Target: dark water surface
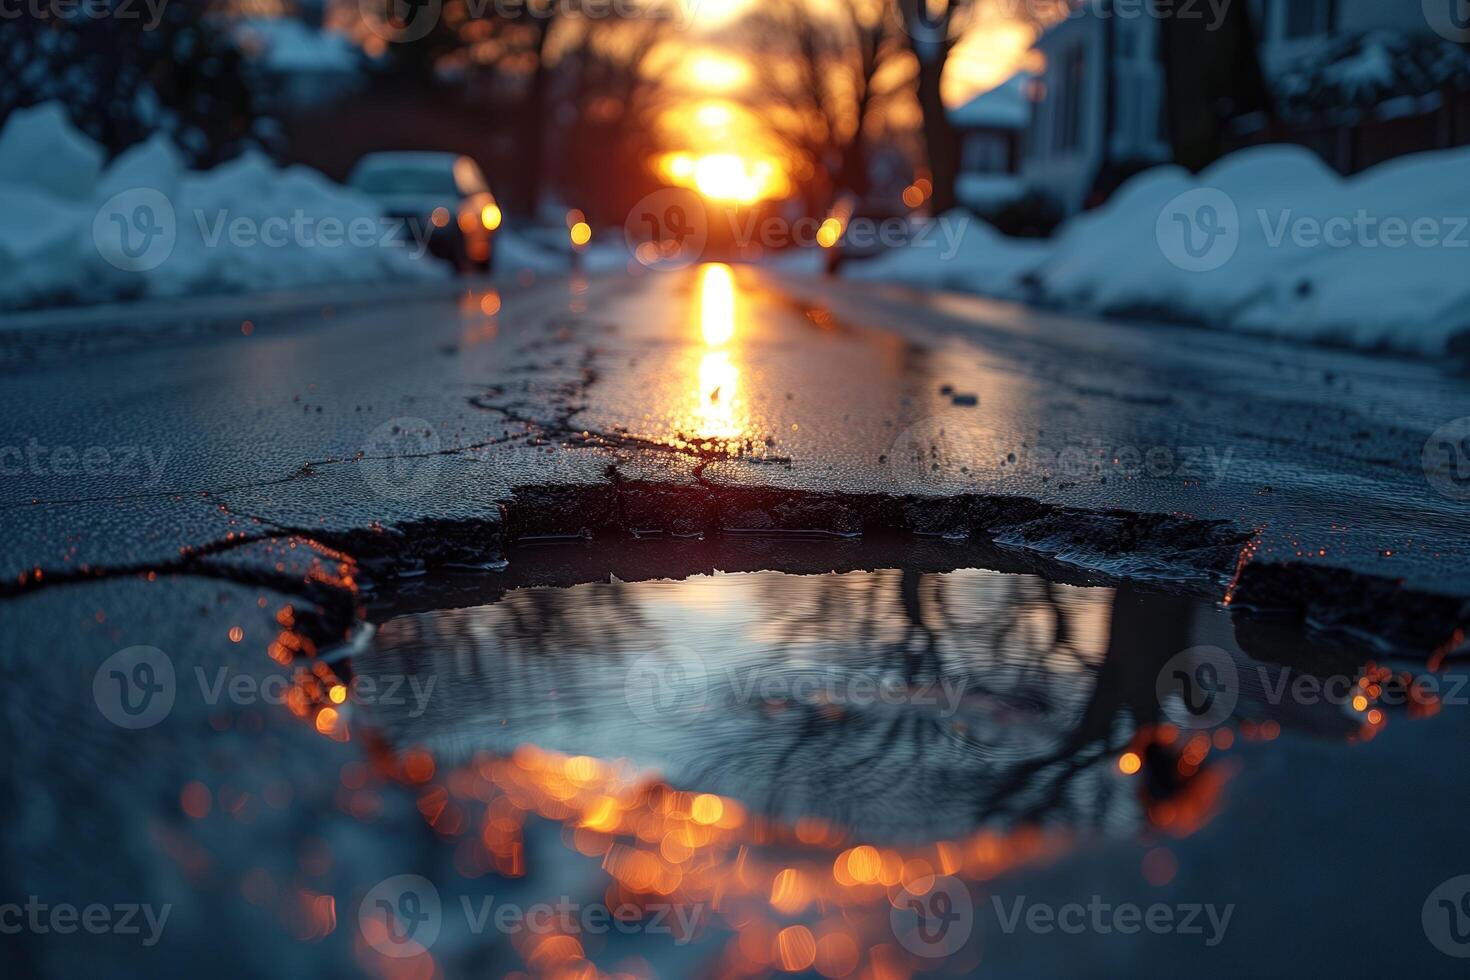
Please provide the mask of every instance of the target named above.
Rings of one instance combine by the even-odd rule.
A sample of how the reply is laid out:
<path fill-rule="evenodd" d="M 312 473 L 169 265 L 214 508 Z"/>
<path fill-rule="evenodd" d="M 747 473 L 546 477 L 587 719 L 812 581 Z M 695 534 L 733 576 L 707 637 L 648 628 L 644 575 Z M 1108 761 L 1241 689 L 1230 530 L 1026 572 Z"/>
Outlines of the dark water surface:
<path fill-rule="evenodd" d="M 419 810 L 455 848 L 454 881 L 435 881 L 450 933 L 463 897 L 477 903 L 506 881 L 544 903 L 646 910 L 624 934 L 569 920 L 554 935 L 469 929 L 455 952 L 429 951 L 451 976 L 457 959 L 502 969 L 583 970 L 722 975 L 787 972 L 829 976 L 984 975 L 1277 975 L 1408 962 L 1427 975 L 1457 975 L 1463 916 L 1455 877 L 1469 872 L 1463 674 L 1429 671 L 1424 656 L 1384 650 L 1201 599 L 1125 585 L 1060 584 L 1029 573 L 883 568 L 838 573 L 713 572 L 680 579 L 487 588 L 476 578 L 422 586 L 380 609 L 378 635 L 343 671 L 361 679 L 398 679 L 399 699 L 356 698 L 355 730 L 374 751 L 427 778 Z M 557 546 L 548 563 L 579 553 L 581 546 Z"/>
<path fill-rule="evenodd" d="M 1464 976 L 1470 950 L 1470 693 L 1464 659 L 1386 648 L 1224 603 L 1225 596 L 1129 582 L 967 542 L 721 535 L 717 538 L 523 544 L 504 568 L 402 579 L 361 597 L 375 631 L 349 646 L 315 647 L 301 598 L 193 577 L 119 580 L 79 624 L 64 589 L 39 591 L 6 623 L 5 764 L 0 769 L 0 950 L 16 975 L 157 977 L 196 968 L 218 978 L 277 976 L 454 980 L 467 977 L 1013 977 Z M 118 712 L 116 655 L 176 630 L 182 608 L 198 642 L 153 649 L 149 679 L 175 678 L 150 725 Z M 31 895 L 50 907 L 145 906 L 168 921 L 140 933 L 10 929 Z"/>

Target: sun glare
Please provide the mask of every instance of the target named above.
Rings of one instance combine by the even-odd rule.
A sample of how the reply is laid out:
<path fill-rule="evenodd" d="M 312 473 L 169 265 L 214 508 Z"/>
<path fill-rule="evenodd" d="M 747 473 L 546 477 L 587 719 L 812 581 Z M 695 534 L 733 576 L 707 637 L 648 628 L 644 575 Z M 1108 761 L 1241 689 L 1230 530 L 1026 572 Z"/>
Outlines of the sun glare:
<path fill-rule="evenodd" d="M 811 168 L 809 161 L 791 158 L 788 150 L 772 139 L 768 123 L 731 95 L 750 84 L 754 74 L 751 63 L 709 39 L 676 56 L 667 69 L 678 73 L 688 95 L 662 114 L 660 124 L 668 151 L 653 162 L 660 176 L 670 184 L 694 190 L 711 202 L 748 206 L 789 196 L 795 179 L 804 179 Z M 989 19 L 966 36 L 951 59 L 944 78 L 945 101 L 954 106 L 998 84 L 1026 61 L 1035 28 L 1014 21 Z M 698 24 L 704 28 L 726 23 L 750 10 L 749 0 L 702 0 L 693 8 Z"/>
<path fill-rule="evenodd" d="M 701 194 L 713 200 L 724 200 L 747 204 L 756 202 L 765 197 L 772 183 L 774 169 L 769 161 L 748 159 L 733 153 L 706 155 L 695 160 L 693 171 L 694 185 Z"/>
<path fill-rule="evenodd" d="M 686 0 L 685 6 L 692 16 L 696 27 L 705 29 L 719 27 L 729 23 L 744 14 L 752 4 L 752 0 Z"/>
<path fill-rule="evenodd" d="M 959 42 L 947 63 L 942 82 L 942 95 L 948 105 L 959 106 L 979 94 L 997 87 L 1019 69 L 1038 70 L 1037 55 L 1030 50 L 1035 38 L 1035 28 L 1019 22 L 1008 21 L 990 24 L 970 32 Z"/>
<path fill-rule="evenodd" d="M 713 263 L 702 266 L 698 292 L 701 332 L 705 343 L 711 347 L 721 347 L 733 337 L 735 321 L 735 291 L 732 271 L 729 266 L 721 263 Z"/>
<path fill-rule="evenodd" d="M 732 109 L 727 105 L 716 102 L 701 104 L 695 111 L 694 119 L 697 125 L 708 130 L 719 130 L 727 128 L 731 125 L 734 115 Z"/>
<path fill-rule="evenodd" d="M 655 160 L 656 172 L 670 184 L 694 190 L 710 201 L 743 205 L 784 197 L 792 191 L 788 165 L 771 141 L 760 120 L 739 104 L 721 99 L 704 99 L 671 108 L 661 119 L 661 126 L 671 150 Z"/>
<path fill-rule="evenodd" d="M 776 159 L 769 157 L 750 157 L 735 153 L 714 153 L 697 155 L 686 152 L 669 153 L 661 158 L 658 169 L 662 177 L 673 185 L 694 189 L 710 201 L 748 205 L 779 197 L 788 192 L 789 182 Z"/>
<path fill-rule="evenodd" d="M 731 267 L 721 262 L 700 266 L 697 289 L 699 326 L 702 338 L 707 348 L 699 363 L 693 415 L 694 427 L 700 436 L 707 439 L 734 439 L 742 433 L 743 425 L 737 413 L 740 371 L 732 359 L 730 345 L 736 330 L 736 288 Z"/>
<path fill-rule="evenodd" d="M 686 63 L 689 81 L 696 87 L 711 92 L 724 92 L 736 89 L 746 84 L 750 77 L 750 69 L 744 61 L 727 55 L 709 52 L 698 54 Z"/>

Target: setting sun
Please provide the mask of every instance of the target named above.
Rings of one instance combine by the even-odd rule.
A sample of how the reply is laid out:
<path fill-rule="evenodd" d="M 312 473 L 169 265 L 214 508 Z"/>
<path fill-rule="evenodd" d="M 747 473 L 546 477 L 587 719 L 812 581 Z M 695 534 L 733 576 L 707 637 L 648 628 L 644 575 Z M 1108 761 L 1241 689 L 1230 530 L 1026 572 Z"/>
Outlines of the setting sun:
<path fill-rule="evenodd" d="M 673 185 L 694 189 L 709 200 L 747 205 L 784 196 L 792 189 L 786 161 L 767 140 L 760 121 L 744 108 L 730 101 L 715 99 L 690 103 L 670 110 L 661 121 L 668 142 L 681 148 L 662 155 L 655 166 L 661 177 Z"/>
<path fill-rule="evenodd" d="M 774 183 L 774 167 L 769 160 L 751 160 L 735 154 L 714 154 L 698 158 L 695 162 L 693 174 L 694 186 L 705 196 L 714 200 L 729 200 L 741 203 L 753 203 L 768 196 Z"/>
<path fill-rule="evenodd" d="M 722 26 L 729 23 L 745 13 L 751 5 L 751 0 L 687 0 L 685 6 L 698 27 L 706 29 Z"/>
<path fill-rule="evenodd" d="M 668 154 L 660 160 L 659 170 L 662 176 L 674 185 L 694 189 L 709 200 L 749 205 L 787 193 L 789 183 L 776 160 L 768 157 L 748 157 L 735 153 L 717 153 L 697 155 L 682 152 Z"/>
<path fill-rule="evenodd" d="M 701 89 L 713 92 L 723 92 L 738 88 L 746 83 L 750 76 L 749 66 L 741 59 L 717 52 L 704 52 L 695 56 L 687 62 L 686 72 L 691 83 Z"/>

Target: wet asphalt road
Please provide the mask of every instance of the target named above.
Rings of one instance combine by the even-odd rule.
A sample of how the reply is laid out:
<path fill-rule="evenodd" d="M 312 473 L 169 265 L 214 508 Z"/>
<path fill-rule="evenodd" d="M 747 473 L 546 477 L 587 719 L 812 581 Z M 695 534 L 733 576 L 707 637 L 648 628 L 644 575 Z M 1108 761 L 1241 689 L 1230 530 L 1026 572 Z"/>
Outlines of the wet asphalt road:
<path fill-rule="evenodd" d="M 1224 589 L 1245 541 L 1248 573 L 1274 566 L 1336 570 L 1460 598 L 1470 594 L 1470 493 L 1443 462 L 1426 471 L 1426 439 L 1470 410 L 1470 382 L 1433 364 L 1292 347 L 1193 329 L 1107 324 L 1039 314 L 968 298 L 775 278 L 743 267 L 730 282 L 701 270 L 543 284 L 504 296 L 488 291 L 300 315 L 240 307 L 250 331 L 179 341 L 141 330 L 134 346 L 81 357 L 36 346 L 33 332 L 3 335 L 5 444 L 0 569 L 8 586 L 168 567 L 201 550 L 252 563 L 240 541 L 301 532 L 351 552 L 368 537 L 416 526 L 416 559 L 433 560 L 436 521 L 455 525 L 453 561 L 496 559 L 506 519 L 513 533 L 562 534 L 592 529 L 690 531 L 752 527 L 849 532 L 893 520 L 817 498 L 829 494 L 940 497 L 967 493 L 1004 511 L 907 519 L 911 530 L 991 536 L 1110 571 L 1205 576 Z M 590 487 L 580 503 L 560 511 L 546 498 L 501 510 L 520 487 Z M 738 492 L 797 491 L 799 503 L 778 510 Z M 640 483 L 659 492 L 614 503 L 609 488 Z M 685 490 L 723 495 L 714 506 L 669 503 Z M 1034 500 L 1065 511 L 1038 515 L 1014 505 Z M 1145 526 L 1128 522 L 1133 514 L 1162 515 Z"/>
<path fill-rule="evenodd" d="M 911 530 L 988 539 L 1012 557 L 1044 552 L 1087 574 L 1180 578 L 1205 599 L 1228 594 L 1238 569 L 1329 569 L 1331 576 L 1260 574 L 1253 599 L 1311 606 L 1373 633 L 1346 605 L 1391 609 L 1400 593 L 1444 596 L 1399 633 L 1423 656 L 1449 633 L 1470 590 L 1470 502 L 1457 498 L 1448 472 L 1423 467 L 1425 440 L 1470 409 L 1470 383 L 1431 364 L 1251 342 L 1205 331 L 1076 321 L 960 298 L 791 280 L 739 268 L 730 284 L 705 271 L 577 281 L 307 313 L 241 310 L 251 327 L 189 338 L 152 330 L 111 338 L 106 354 L 75 356 L 31 337 L 0 336 L 5 477 L 0 505 L 0 621 L 12 680 L 0 717 L 14 752 L 6 776 L 5 891 L 113 901 L 177 897 L 167 960 L 127 959 L 135 973 L 232 950 L 231 974 L 274 970 L 280 948 L 257 942 L 264 929 L 313 929 L 310 866 L 311 814 L 359 805 L 319 772 L 342 764 L 329 741 L 285 711 L 184 710 L 128 740 L 98 721 L 92 683 L 104 658 L 137 643 L 166 649 L 180 674 L 222 663 L 258 681 L 276 667 L 262 652 L 288 632 L 323 647 L 352 637 L 372 580 L 438 563 L 492 564 L 518 539 L 591 533 L 600 541 L 650 532 Z M 16 962 L 56 976 L 101 969 L 132 941 L 112 935 L 94 943 L 22 942 Z M 403 855 L 379 855 L 349 821 L 319 829 L 335 853 L 358 853 L 352 867 L 334 869 L 332 891 L 347 895 L 397 870 Z M 372 831 L 443 862 L 411 798 L 383 795 Z M 189 822 L 179 816 L 180 785 L 209 777 L 235 823 Z M 256 919 L 229 914 L 257 867 L 294 888 L 263 900 Z M 356 975 L 338 945 L 292 947 L 301 973 Z M 1333 809 L 1256 811 L 1283 823 L 1282 842 L 1301 839 Z M 1299 777 L 1269 766 L 1258 770 L 1265 800 Z M 1106 858 L 1081 856 L 1100 877 L 1113 873 Z M 276 806 L 281 783 L 305 806 Z M 1391 812 L 1411 820 L 1413 800 L 1397 799 Z M 1374 758 L 1385 776 L 1400 764 L 1385 754 Z M 1042 961 L 1017 953 L 1017 975 Z"/>

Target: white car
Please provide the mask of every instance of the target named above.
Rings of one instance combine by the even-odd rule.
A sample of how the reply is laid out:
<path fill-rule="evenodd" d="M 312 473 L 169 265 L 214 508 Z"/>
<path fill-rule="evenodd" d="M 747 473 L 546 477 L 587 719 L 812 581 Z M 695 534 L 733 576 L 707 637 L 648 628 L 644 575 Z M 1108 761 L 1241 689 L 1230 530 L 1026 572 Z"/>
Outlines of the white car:
<path fill-rule="evenodd" d="M 429 253 L 452 263 L 460 273 L 475 271 L 488 272 L 492 266 L 494 235 L 504 217 L 478 164 L 469 157 L 447 152 L 393 151 L 368 154 L 356 163 L 347 181 L 351 187 L 375 199 L 389 216 L 416 222 L 415 229 L 428 229 Z"/>

